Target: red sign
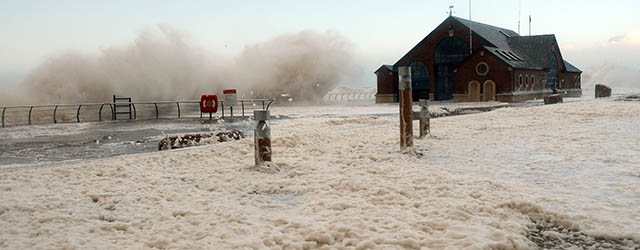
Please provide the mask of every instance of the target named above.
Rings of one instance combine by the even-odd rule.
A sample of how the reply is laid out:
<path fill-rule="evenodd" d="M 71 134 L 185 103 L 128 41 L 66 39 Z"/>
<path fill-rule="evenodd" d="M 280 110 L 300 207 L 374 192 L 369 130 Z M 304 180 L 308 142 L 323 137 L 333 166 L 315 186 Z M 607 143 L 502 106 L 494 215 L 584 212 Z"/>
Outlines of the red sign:
<path fill-rule="evenodd" d="M 236 105 L 237 100 L 236 93 L 236 89 L 225 89 L 227 90 L 223 90 L 224 98 L 224 102 L 223 104 L 228 106 L 231 107 Z"/>
<path fill-rule="evenodd" d="M 218 108 L 218 99 L 216 95 L 202 95 L 201 98 L 200 102 L 200 106 L 201 112 L 206 113 L 216 113 Z"/>

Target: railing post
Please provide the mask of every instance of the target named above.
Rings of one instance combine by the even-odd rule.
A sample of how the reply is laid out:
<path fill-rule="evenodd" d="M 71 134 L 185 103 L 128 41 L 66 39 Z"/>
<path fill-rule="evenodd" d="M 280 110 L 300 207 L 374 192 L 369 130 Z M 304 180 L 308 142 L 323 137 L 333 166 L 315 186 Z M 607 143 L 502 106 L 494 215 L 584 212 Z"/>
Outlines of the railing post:
<path fill-rule="evenodd" d="M 54 125 L 56 122 L 57 124 L 56 115 L 56 114 L 58 106 L 56 105 L 54 109 L 53 116 Z"/>
<path fill-rule="evenodd" d="M 32 120 L 31 118 L 33 106 L 31 106 L 29 110 L 28 120 L 28 124 L 30 125 L 32 124 Z"/>
<path fill-rule="evenodd" d="M 77 110 L 77 117 L 76 115 L 77 119 L 78 124 L 80 121 L 80 110 L 82 106 L 83 105 L 79 105 L 78 109 Z"/>
<path fill-rule="evenodd" d="M 224 118 L 224 102 L 222 101 L 220 101 L 221 109 L 222 111 L 221 118 Z"/>
<path fill-rule="evenodd" d="M 154 102 L 155 109 L 156 119 L 157 121 L 159 119 L 158 108 L 157 104 L 158 103 Z"/>
<path fill-rule="evenodd" d="M 104 106 L 104 102 L 103 105 L 102 103 L 99 109 L 99 121 L 102 121 L 102 117 L 101 113 Z"/>
<path fill-rule="evenodd" d="M 273 98 L 272 101 L 271 99 L 267 105 L 266 104 L 266 109 L 264 110 L 269 110 L 270 106 L 274 101 Z M 264 99 L 263 102 L 264 104 Z"/>
<path fill-rule="evenodd" d="M 134 103 L 132 103 L 131 102 L 130 107 L 133 107 L 133 119 L 136 120 L 137 118 L 137 113 L 136 108 Z"/>
<path fill-rule="evenodd" d="M 112 109 L 112 120 L 117 120 L 117 116 L 116 111 L 117 113 L 116 95 L 114 93 L 113 98 L 113 105 L 114 105 Z"/>
<path fill-rule="evenodd" d="M 266 101 L 262 100 L 262 105 L 263 111 L 265 108 L 265 102 Z"/>
<path fill-rule="evenodd" d="M 176 102 L 178 114 L 178 119 L 182 118 L 181 117 L 180 107 L 179 102 Z"/>
<path fill-rule="evenodd" d="M 5 113 L 7 108 L 5 107 L 3 108 L 2 117 L 2 127 L 5 127 Z"/>
<path fill-rule="evenodd" d="M 241 104 L 242 114 L 242 118 L 244 118 L 244 102 L 245 101 L 241 100 Z"/>
<path fill-rule="evenodd" d="M 111 110 L 112 116 L 112 120 L 115 120 L 115 109 L 114 104 L 109 104 L 109 106 Z"/>
<path fill-rule="evenodd" d="M 399 98 L 400 126 L 400 144 L 401 150 L 405 150 L 405 149 L 413 146 L 413 130 L 412 99 L 411 78 L 411 74 L 410 67 L 406 66 L 398 67 L 399 79 L 399 89 L 400 93 Z"/>

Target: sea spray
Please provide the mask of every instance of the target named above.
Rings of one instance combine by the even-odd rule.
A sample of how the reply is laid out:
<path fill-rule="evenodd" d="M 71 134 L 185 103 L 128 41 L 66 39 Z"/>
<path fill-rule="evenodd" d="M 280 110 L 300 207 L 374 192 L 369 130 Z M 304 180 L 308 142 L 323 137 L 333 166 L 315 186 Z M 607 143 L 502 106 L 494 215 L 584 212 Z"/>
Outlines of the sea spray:
<path fill-rule="evenodd" d="M 113 94 L 133 97 L 134 101 L 196 99 L 203 93 L 220 93 L 223 88 L 237 88 L 242 98 L 274 98 L 285 93 L 299 101 L 313 101 L 319 99 L 348 77 L 356 68 L 351 60 L 353 47 L 347 39 L 334 31 L 320 32 L 308 30 L 280 35 L 269 41 L 249 46 L 233 58 L 227 58 L 193 44 L 183 32 L 166 25 L 158 25 L 156 30 L 147 29 L 139 33 L 136 39 L 128 45 L 108 47 L 95 54 L 85 54 L 75 51 L 64 51 L 51 56 L 30 73 L 12 94 L 2 93 L 0 104 L 19 104 L 108 102 Z"/>

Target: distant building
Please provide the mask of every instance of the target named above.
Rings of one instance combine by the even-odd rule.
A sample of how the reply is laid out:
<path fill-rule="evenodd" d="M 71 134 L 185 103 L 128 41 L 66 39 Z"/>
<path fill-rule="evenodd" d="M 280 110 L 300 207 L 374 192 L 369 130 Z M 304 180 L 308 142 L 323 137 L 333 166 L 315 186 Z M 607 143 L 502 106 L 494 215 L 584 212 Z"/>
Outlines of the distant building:
<path fill-rule="evenodd" d="M 377 86 L 376 103 L 398 102 L 398 82 L 397 67 L 411 65 L 413 100 L 428 98 L 432 100 L 483 101 L 519 102 L 536 98 L 542 98 L 556 90 L 566 96 L 581 96 L 581 70 L 564 60 L 554 35 L 519 36 L 515 31 L 450 16 L 405 55 L 393 65 L 383 65 L 375 71 L 377 78 Z M 470 50 L 470 25 L 472 32 L 472 50 Z"/>

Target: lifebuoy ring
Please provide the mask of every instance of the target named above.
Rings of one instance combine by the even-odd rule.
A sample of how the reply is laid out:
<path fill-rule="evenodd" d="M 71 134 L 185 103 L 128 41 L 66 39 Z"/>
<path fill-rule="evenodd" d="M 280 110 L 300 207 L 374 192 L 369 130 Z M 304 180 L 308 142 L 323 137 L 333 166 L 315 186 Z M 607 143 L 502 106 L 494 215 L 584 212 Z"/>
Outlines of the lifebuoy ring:
<path fill-rule="evenodd" d="M 200 104 L 200 108 L 201 112 L 206 113 L 216 113 L 218 109 L 218 100 L 217 95 L 202 95 L 201 97 Z"/>

